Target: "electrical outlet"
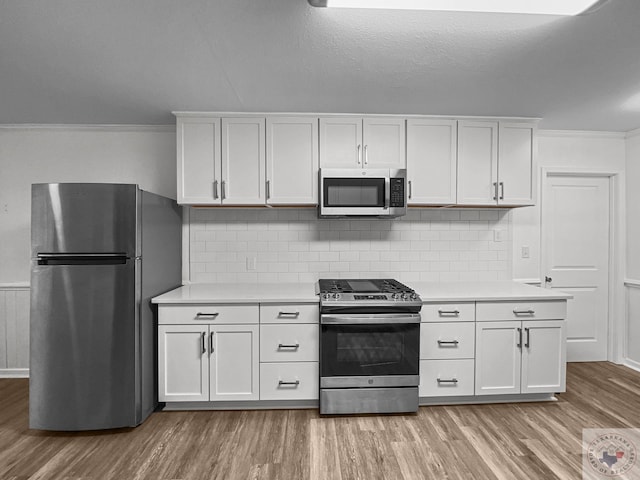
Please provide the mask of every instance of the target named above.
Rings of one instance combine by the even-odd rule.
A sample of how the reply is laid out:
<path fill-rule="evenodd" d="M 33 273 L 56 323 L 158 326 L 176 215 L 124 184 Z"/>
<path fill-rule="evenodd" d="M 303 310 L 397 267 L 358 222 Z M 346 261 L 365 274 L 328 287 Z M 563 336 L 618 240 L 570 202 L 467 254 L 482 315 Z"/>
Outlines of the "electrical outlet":
<path fill-rule="evenodd" d="M 497 242 L 503 242 L 505 239 L 506 232 L 502 229 L 498 229 L 494 230 L 494 241 Z"/>
<path fill-rule="evenodd" d="M 530 258 L 530 250 L 529 246 L 522 246 L 521 249 L 521 258 L 525 259 Z"/>
<path fill-rule="evenodd" d="M 246 257 L 246 267 L 247 271 L 255 271 L 257 267 L 256 268 L 257 261 L 256 257 Z"/>

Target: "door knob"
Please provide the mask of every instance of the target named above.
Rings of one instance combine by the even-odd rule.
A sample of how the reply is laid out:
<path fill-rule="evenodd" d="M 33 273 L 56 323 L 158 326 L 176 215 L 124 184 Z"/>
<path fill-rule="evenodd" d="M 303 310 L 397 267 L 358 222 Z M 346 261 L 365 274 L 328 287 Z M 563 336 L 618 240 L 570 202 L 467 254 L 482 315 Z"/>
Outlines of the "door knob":
<path fill-rule="evenodd" d="M 552 282 L 552 278 L 548 276 L 545 276 L 545 283 L 550 283 Z"/>

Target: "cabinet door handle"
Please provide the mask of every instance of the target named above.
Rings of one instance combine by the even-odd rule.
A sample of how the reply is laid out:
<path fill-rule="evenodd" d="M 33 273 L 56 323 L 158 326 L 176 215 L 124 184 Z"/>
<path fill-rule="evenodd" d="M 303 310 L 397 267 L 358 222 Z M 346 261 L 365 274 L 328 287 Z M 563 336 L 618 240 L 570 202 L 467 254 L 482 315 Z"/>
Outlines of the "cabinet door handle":
<path fill-rule="evenodd" d="M 201 335 L 201 353 L 203 356 L 206 352 L 206 348 L 205 341 L 206 333 L 203 332 Z"/>
<path fill-rule="evenodd" d="M 440 316 L 452 315 L 453 316 L 459 316 L 459 310 L 445 310 L 439 309 L 438 312 Z"/>
<path fill-rule="evenodd" d="M 296 349 L 297 349 L 301 346 L 300 345 L 299 343 L 291 344 L 285 344 L 279 343 L 278 346 L 278 350 L 287 348 Z"/>
<path fill-rule="evenodd" d="M 270 197 L 270 181 L 268 180 L 266 180 L 266 199 L 269 199 Z"/>
<path fill-rule="evenodd" d="M 518 342 L 517 347 L 521 349 L 522 347 L 522 330 L 521 328 L 517 328 L 518 334 Z"/>
<path fill-rule="evenodd" d="M 364 164 L 367 165 L 368 165 L 368 145 L 365 145 L 364 148 Z"/>
<path fill-rule="evenodd" d="M 456 346 L 460 343 L 459 342 L 458 340 L 445 341 L 441 340 L 437 340 L 437 342 L 439 346 L 446 345 L 452 345 Z"/>
<path fill-rule="evenodd" d="M 210 353 L 213 354 L 214 352 L 214 332 L 211 332 L 210 335 L 209 339 L 210 349 Z"/>
<path fill-rule="evenodd" d="M 410 179 L 408 182 L 408 198 L 411 199 L 412 197 L 412 182 Z"/>
<path fill-rule="evenodd" d="M 444 379 L 438 378 L 437 381 L 438 384 L 444 383 L 447 384 L 456 384 L 458 383 L 458 379 L 454 377 L 455 378 L 448 379 Z"/>
<path fill-rule="evenodd" d="M 504 182 L 501 182 L 499 183 L 500 187 L 500 195 L 499 199 L 502 200 L 504 199 Z"/>
<path fill-rule="evenodd" d="M 515 315 L 534 315 L 535 313 L 536 312 L 532 309 L 520 310 L 516 308 L 516 309 L 512 310 Z"/>
<path fill-rule="evenodd" d="M 299 380 L 291 381 L 287 381 L 279 380 L 278 382 L 278 386 L 295 386 L 297 387 L 300 383 L 300 381 Z"/>
<path fill-rule="evenodd" d="M 361 165 L 362 161 L 361 158 L 361 146 L 359 143 L 357 146 L 357 161 L 358 165 Z"/>
<path fill-rule="evenodd" d="M 226 183 L 227 182 L 223 181 L 221 183 L 221 198 L 224 200 L 226 197 L 226 190 L 225 186 Z"/>
<path fill-rule="evenodd" d="M 493 200 L 497 200 L 498 194 L 498 186 L 497 182 L 493 182 L 493 189 L 494 191 Z"/>
<path fill-rule="evenodd" d="M 527 348 L 531 347 L 530 346 L 530 328 L 526 327 L 525 326 L 526 337 L 526 341 L 524 345 Z"/>
<path fill-rule="evenodd" d="M 217 312 L 214 313 L 198 312 L 195 317 L 195 319 L 214 319 L 220 314 Z"/>
<path fill-rule="evenodd" d="M 278 313 L 278 317 L 283 317 L 288 316 L 297 317 L 300 315 L 300 311 L 290 312 L 281 311 Z"/>
<path fill-rule="evenodd" d="M 219 198 L 218 191 L 218 180 L 215 180 L 213 183 L 213 195 L 214 199 L 218 199 Z"/>

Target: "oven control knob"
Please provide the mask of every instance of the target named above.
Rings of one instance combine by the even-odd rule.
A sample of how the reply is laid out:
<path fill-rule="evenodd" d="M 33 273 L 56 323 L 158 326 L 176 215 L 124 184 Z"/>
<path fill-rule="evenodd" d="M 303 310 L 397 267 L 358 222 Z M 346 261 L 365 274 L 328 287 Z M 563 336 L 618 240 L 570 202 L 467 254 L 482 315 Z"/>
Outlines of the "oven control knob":
<path fill-rule="evenodd" d="M 409 299 L 408 298 L 408 294 L 407 293 L 403 293 L 402 295 L 402 299 L 405 300 Z"/>
<path fill-rule="evenodd" d="M 335 299 L 339 299 L 340 297 L 340 293 L 336 293 L 338 292 L 334 293 L 333 292 L 332 297 Z"/>
<path fill-rule="evenodd" d="M 397 293 L 393 293 L 392 295 L 392 299 L 397 300 L 399 299 L 399 294 Z"/>
<path fill-rule="evenodd" d="M 418 296 L 415 292 L 413 293 L 412 293 L 410 297 L 412 300 L 416 300 L 418 297 Z"/>
<path fill-rule="evenodd" d="M 330 295 L 327 293 L 323 293 L 322 296 L 323 299 L 328 299 Z"/>

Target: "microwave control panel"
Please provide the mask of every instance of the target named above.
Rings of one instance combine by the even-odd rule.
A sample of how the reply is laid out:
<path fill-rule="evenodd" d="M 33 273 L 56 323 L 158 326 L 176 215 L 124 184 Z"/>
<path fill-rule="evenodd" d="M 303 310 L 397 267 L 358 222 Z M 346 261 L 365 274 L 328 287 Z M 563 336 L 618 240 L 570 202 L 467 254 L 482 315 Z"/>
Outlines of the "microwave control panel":
<path fill-rule="evenodd" d="M 405 207 L 405 178 L 390 178 L 390 207 Z"/>

